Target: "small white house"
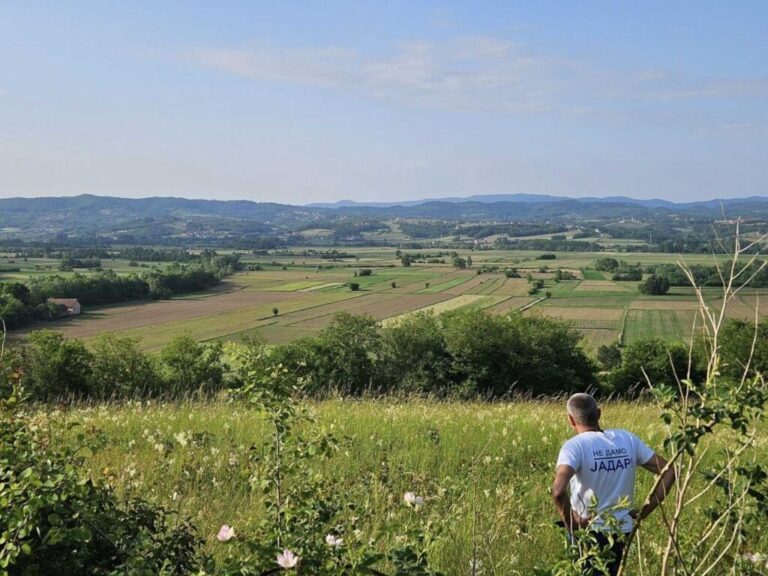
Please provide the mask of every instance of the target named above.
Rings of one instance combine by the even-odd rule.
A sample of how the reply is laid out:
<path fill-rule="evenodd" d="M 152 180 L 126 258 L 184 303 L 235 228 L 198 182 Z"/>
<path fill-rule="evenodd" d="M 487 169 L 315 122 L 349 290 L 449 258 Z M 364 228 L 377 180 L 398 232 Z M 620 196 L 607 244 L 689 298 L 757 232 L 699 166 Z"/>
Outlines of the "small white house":
<path fill-rule="evenodd" d="M 66 315 L 79 315 L 81 312 L 81 305 L 77 299 L 55 298 L 51 298 L 47 301 L 56 305 L 66 309 Z"/>

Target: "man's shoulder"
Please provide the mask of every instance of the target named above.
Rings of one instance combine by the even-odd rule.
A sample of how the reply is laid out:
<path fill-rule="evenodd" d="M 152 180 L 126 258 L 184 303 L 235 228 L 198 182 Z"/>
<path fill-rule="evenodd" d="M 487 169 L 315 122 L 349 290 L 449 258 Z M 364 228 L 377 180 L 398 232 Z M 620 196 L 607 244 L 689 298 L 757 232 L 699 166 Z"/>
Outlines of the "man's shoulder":
<path fill-rule="evenodd" d="M 614 442 L 631 446 L 633 449 L 638 450 L 645 446 L 645 443 L 638 435 L 631 431 L 624 429 L 611 429 L 605 431 L 607 436 Z"/>
<path fill-rule="evenodd" d="M 625 429 L 616 428 L 614 429 L 608 429 L 604 431 L 604 434 L 610 437 L 622 437 L 632 439 L 640 439 L 637 435 L 629 430 Z"/>

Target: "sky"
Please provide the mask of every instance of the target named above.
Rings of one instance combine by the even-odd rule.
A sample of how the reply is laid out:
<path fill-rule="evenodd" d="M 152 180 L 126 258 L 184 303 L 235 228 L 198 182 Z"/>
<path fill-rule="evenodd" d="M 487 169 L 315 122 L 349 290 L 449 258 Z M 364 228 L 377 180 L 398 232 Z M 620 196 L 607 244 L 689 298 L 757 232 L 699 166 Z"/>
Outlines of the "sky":
<path fill-rule="evenodd" d="M 379 1 L 257 2 L 215 1 L 47 2 L 6 0 L 0 3 L 0 197 L 92 194 L 131 197 L 163 196 L 264 201 L 299 204 L 342 200 L 393 201 L 452 196 L 527 193 L 577 197 L 618 195 L 686 201 L 768 194 L 768 1 L 717 2 L 705 0 L 623 1 Z"/>

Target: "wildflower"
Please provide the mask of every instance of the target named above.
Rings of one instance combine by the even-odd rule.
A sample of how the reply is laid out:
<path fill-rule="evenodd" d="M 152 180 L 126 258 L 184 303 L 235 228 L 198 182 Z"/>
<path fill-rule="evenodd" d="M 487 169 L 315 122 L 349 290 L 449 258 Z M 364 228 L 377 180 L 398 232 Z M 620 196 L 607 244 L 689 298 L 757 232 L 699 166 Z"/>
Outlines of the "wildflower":
<path fill-rule="evenodd" d="M 413 506 L 420 506 L 424 504 L 424 497 L 418 496 L 412 492 L 406 492 L 404 495 L 404 500 L 408 505 Z"/>
<path fill-rule="evenodd" d="M 217 539 L 222 542 L 226 542 L 230 540 L 235 537 L 235 532 L 233 528 L 226 524 L 222 525 L 217 535 Z"/>
<path fill-rule="evenodd" d="M 470 565 L 470 574 L 474 576 L 474 575 L 482 573 L 483 563 L 480 559 L 471 559 L 469 563 Z"/>
<path fill-rule="evenodd" d="M 343 538 L 338 537 L 332 534 L 328 534 L 325 538 L 325 542 L 330 546 L 336 548 L 341 547 L 344 541 Z"/>
<path fill-rule="evenodd" d="M 746 553 L 741 555 L 742 559 L 754 565 L 763 565 L 768 567 L 768 555 L 759 553 Z"/>
<path fill-rule="evenodd" d="M 282 553 L 278 554 L 277 559 L 278 565 L 285 569 L 289 569 L 294 568 L 297 564 L 300 558 L 294 554 L 291 550 L 285 549 Z"/>

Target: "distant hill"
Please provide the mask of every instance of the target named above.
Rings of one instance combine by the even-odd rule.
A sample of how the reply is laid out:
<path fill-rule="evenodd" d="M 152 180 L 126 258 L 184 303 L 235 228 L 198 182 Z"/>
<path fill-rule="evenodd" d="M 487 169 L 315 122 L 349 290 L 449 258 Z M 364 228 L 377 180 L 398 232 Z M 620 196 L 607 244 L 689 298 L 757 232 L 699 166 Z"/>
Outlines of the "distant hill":
<path fill-rule="evenodd" d="M 721 205 L 727 206 L 734 204 L 751 204 L 763 202 L 768 202 L 768 197 L 753 197 L 678 203 L 661 199 L 635 199 L 623 196 L 599 197 L 582 197 L 576 198 L 537 194 L 518 194 L 475 195 L 464 197 L 455 197 L 437 198 L 398 202 L 357 202 L 349 200 L 343 200 L 332 203 L 313 203 L 306 206 L 313 208 L 333 208 L 331 209 L 362 207 L 393 207 L 397 206 L 410 207 L 433 202 L 462 203 L 524 203 L 528 204 L 551 203 L 559 203 L 570 201 L 592 204 L 601 203 L 637 205 L 650 208 L 668 208 L 673 211 L 699 207 L 711 209 L 719 209 Z"/>
<path fill-rule="evenodd" d="M 217 238 L 244 238 L 262 236 L 285 236 L 291 232 L 331 225 L 340 228 L 362 221 L 379 221 L 394 218 L 413 218 L 472 222 L 525 221 L 548 221 L 572 224 L 623 219 L 656 220 L 679 216 L 703 220 L 719 218 L 724 212 L 728 217 L 768 218 L 768 198 L 760 197 L 680 203 L 663 200 L 639 200 L 622 197 L 598 198 L 565 198 L 545 195 L 514 194 L 510 195 L 481 195 L 462 198 L 428 199 L 402 203 L 358 203 L 350 201 L 302 206 L 266 202 L 201 200 L 167 197 L 132 199 L 86 195 L 67 197 L 0 199 L 0 238 L 43 240 L 55 238 L 101 238 L 113 242 L 134 242 L 187 240 Z"/>

